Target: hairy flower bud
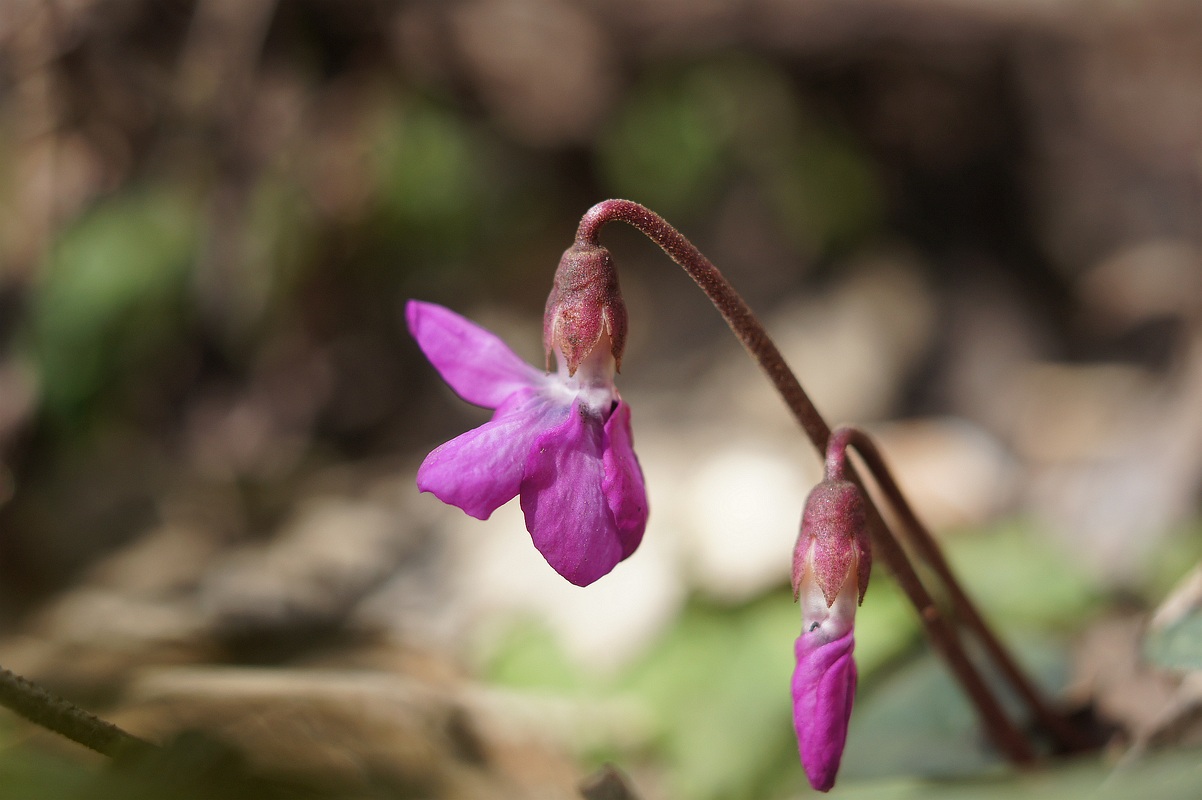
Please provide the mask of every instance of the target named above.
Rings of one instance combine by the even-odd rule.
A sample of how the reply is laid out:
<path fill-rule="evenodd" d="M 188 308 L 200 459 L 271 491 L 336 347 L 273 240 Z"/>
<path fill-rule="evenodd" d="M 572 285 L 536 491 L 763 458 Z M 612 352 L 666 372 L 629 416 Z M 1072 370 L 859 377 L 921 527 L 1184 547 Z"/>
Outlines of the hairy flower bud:
<path fill-rule="evenodd" d="M 866 530 L 864 502 L 859 487 L 850 481 L 828 479 L 818 484 L 809 495 L 804 509 L 800 535 L 795 546 L 792 577 L 795 600 L 799 597 L 807 570 L 820 589 L 829 608 L 854 569 L 859 602 L 863 601 L 871 568 L 871 553 Z"/>
<path fill-rule="evenodd" d="M 554 277 L 553 287 L 547 301 L 544 319 L 544 346 L 549 364 L 550 355 L 554 350 L 565 362 L 570 377 L 601 340 L 603 332 L 607 334 L 615 364 L 619 370 L 626 338 L 627 314 L 620 292 L 616 270 L 608 250 L 604 247 L 578 242 L 564 252 Z"/>
<path fill-rule="evenodd" d="M 863 598 L 872 561 L 866 533 L 864 500 L 858 485 L 829 475 L 827 479 L 816 486 L 807 499 L 799 538 L 794 552 L 793 588 L 802 605 L 802 631 L 795 643 L 796 665 L 792 681 L 794 721 L 801 761 L 812 787 L 825 793 L 834 785 L 845 743 L 857 683 L 853 627 L 857 605 Z"/>

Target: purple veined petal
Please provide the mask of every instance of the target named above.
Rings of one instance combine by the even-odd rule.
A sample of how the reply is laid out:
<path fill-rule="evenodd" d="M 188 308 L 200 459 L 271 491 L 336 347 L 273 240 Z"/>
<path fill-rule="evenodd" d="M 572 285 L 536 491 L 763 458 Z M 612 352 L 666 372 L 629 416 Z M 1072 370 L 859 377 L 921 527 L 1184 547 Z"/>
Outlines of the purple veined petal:
<path fill-rule="evenodd" d="M 824 793 L 833 787 L 845 744 L 857 680 L 857 671 L 852 655 L 855 639 L 849 629 L 842 637 L 828 641 L 823 636 L 804 633 L 795 642 L 796 666 L 792 681 L 794 721 L 802 764 L 813 788 Z"/>
<path fill-rule="evenodd" d="M 417 484 L 421 492 L 431 492 L 445 503 L 459 507 L 468 514 L 479 519 L 486 519 L 499 507 L 517 495 L 527 460 L 536 439 L 546 431 L 561 422 L 568 408 L 552 403 L 532 389 L 525 389 L 514 394 L 502 404 L 489 422 L 439 446 L 426 457 L 418 471 Z"/>
<path fill-rule="evenodd" d="M 546 379 L 544 373 L 525 362 L 510 350 L 497 336 L 444 307 L 434 304 L 411 300 L 406 305 L 406 316 L 409 330 L 430 362 L 458 395 L 468 402 L 488 408 L 497 408 L 511 395 L 523 388 L 538 385 Z"/>
<path fill-rule="evenodd" d="M 604 431 L 602 420 L 582 410 L 578 399 L 567 417 L 561 424 L 539 436 L 529 456 L 520 489 L 522 509 L 535 546 L 554 569 L 573 584 L 584 587 L 606 574 L 624 557 L 622 541 L 603 487 L 605 472 L 602 458 Z"/>
<path fill-rule="evenodd" d="M 616 524 L 624 558 L 633 553 L 641 541 L 645 528 L 649 511 L 643 476 L 639 463 L 633 448 L 629 406 L 619 399 L 617 406 L 605 424 L 605 445 L 603 453 L 604 478 L 602 487 Z"/>

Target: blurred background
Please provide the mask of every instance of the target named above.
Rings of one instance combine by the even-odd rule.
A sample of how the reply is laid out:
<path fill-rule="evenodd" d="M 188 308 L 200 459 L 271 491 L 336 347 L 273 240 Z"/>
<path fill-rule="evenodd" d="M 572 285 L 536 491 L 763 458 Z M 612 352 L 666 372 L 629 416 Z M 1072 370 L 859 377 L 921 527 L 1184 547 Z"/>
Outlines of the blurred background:
<path fill-rule="evenodd" d="M 596 585 L 582 591 L 559 580 L 533 549 L 512 504 L 483 524 L 416 492 L 412 476 L 427 450 L 488 418 L 446 389 L 403 329 L 407 298 L 443 303 L 500 333 L 524 358 L 541 363 L 541 311 L 556 263 L 589 205 L 624 196 L 656 209 L 702 248 L 757 310 L 828 420 L 867 425 L 986 610 L 1046 686 L 1115 727 L 1111 755 L 1015 778 L 986 745 L 886 574 L 875 575 L 856 630 L 862 684 L 839 790 L 853 796 L 1090 794 L 1102 780 L 1178 797 L 1198 781 L 1202 587 L 1188 575 L 1202 553 L 1202 7 L 1182 0 L 1096 3 L 959 0 L 414 0 L 5 0 L 0 14 L 0 663 L 173 748 L 166 763 L 122 773 L 5 715 L 0 718 L 0 777 L 19 797 L 241 796 L 220 781 L 241 770 L 312 797 L 572 797 L 582 776 L 613 759 L 645 798 L 777 798 L 808 792 L 796 756 L 787 686 L 799 616 L 787 586 L 792 541 L 818 463 L 776 398 L 686 276 L 632 230 L 607 229 L 632 319 L 620 388 L 630 405 L 653 512 L 642 549 Z"/>

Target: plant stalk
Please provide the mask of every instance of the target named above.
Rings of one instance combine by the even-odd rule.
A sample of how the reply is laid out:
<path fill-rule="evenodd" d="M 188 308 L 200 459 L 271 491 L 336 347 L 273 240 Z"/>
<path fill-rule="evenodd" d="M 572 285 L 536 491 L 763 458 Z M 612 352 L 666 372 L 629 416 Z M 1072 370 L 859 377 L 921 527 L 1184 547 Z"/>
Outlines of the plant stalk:
<path fill-rule="evenodd" d="M 966 594 L 929 529 L 922 523 L 905 497 L 873 440 L 862 430 L 850 427 L 837 429 L 832 435 L 831 449 L 853 447 L 860 455 L 873 479 L 897 515 L 906 538 L 918 555 L 932 570 L 948 592 L 953 608 L 963 623 L 976 637 L 1002 674 L 1044 728 L 1053 738 L 1060 750 L 1067 752 L 1079 752 L 1092 749 L 1092 742 L 1055 711 L 1025 674 Z"/>
<path fill-rule="evenodd" d="M 635 227 L 667 253 L 702 289 L 754 360 L 766 374 L 821 457 L 825 457 L 832 432 L 756 316 L 718 269 L 682 234 L 654 212 L 632 201 L 613 199 L 596 204 L 583 216 L 576 235 L 576 243 L 597 246 L 600 229 L 610 222 L 619 221 Z M 900 544 L 866 491 L 869 528 L 887 564 L 915 607 L 932 642 L 976 708 L 994 743 L 1015 763 L 1026 764 L 1034 759 L 1034 749 L 1022 731 L 1010 720 L 967 653 L 955 626 L 946 618 L 923 585 Z M 1053 711 L 990 630 L 960 586 L 928 531 L 919 523 L 881 458 L 872 463 L 870 454 L 877 454 L 870 442 L 861 450 L 857 439 L 857 450 L 872 452 L 864 459 L 876 477 L 878 466 L 885 479 L 876 478 L 890 502 L 897 507 L 914 546 L 946 585 L 957 615 L 967 623 L 1052 736 L 1064 746 L 1083 741 L 1064 718 Z M 863 487 L 863 482 L 849 463 L 848 476 Z"/>
<path fill-rule="evenodd" d="M 153 750 L 155 746 L 88 712 L 63 698 L 55 696 L 36 684 L 6 669 L 0 668 L 0 704 L 26 719 L 106 756 L 117 757 Z"/>

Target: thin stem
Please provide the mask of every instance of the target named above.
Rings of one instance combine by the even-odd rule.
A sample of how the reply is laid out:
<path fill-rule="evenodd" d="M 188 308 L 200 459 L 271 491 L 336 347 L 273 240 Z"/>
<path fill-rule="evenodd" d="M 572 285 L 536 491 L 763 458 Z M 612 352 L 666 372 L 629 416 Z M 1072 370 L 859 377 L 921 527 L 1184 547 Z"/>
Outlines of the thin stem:
<path fill-rule="evenodd" d="M 154 745 L 130 734 L 114 725 L 103 720 L 62 698 L 53 695 L 34 683 L 0 667 L 0 703 L 22 717 L 104 755 L 112 757 L 154 749 Z"/>
<path fill-rule="evenodd" d="M 1034 752 L 1026 738 L 1006 713 L 979 673 L 964 654 L 954 622 L 945 618 L 911 563 L 908 555 L 871 500 L 848 457 L 849 448 L 866 438 L 857 428 L 841 427 L 833 431 L 828 443 L 825 460 L 825 481 L 854 480 L 864 492 L 875 552 L 885 560 L 899 584 L 917 609 L 931 641 L 945 658 L 955 675 L 978 708 L 990 731 L 991 738 L 1017 763 L 1028 763 L 1034 759 Z"/>
<path fill-rule="evenodd" d="M 710 299 L 741 343 L 765 372 L 821 457 L 826 454 L 831 432 L 758 319 L 721 273 L 690 241 L 659 216 L 635 202 L 615 199 L 598 203 L 584 215 L 575 238 L 578 243 L 599 246 L 598 237 L 601 228 L 610 221 L 622 221 L 642 231 L 688 273 Z M 887 563 L 919 613 L 930 638 L 974 704 L 996 744 L 1015 762 L 1029 762 L 1034 756 L 1023 735 L 1006 716 L 968 656 L 953 625 L 941 613 L 910 564 L 903 550 L 866 492 L 869 525 Z M 966 596 L 952 591 L 956 605 L 972 608 Z M 846 465 L 848 477 L 863 485 L 851 464 Z M 971 615 L 979 620 L 974 608 Z"/>
<path fill-rule="evenodd" d="M 847 461 L 847 451 L 850 433 L 857 429 L 846 427 L 841 427 L 833 431 L 827 445 L 824 468 L 826 480 L 846 480 L 846 475 L 849 465 Z"/>
<path fill-rule="evenodd" d="M 691 242 L 657 214 L 634 202 L 614 199 L 601 202 L 590 209 L 583 217 L 576 236 L 577 243 L 599 246 L 598 235 L 601 228 L 610 221 L 622 221 L 638 229 L 659 246 L 690 276 L 710 299 L 738 339 L 766 373 L 814 445 L 824 452 L 831 429 L 815 408 L 762 325 L 750 308 L 719 271 Z"/>
<path fill-rule="evenodd" d="M 833 431 L 828 443 L 825 460 L 825 479 L 829 481 L 847 480 L 849 474 L 863 488 L 863 483 L 848 460 L 849 448 L 854 447 L 860 452 L 874 478 L 882 488 L 888 500 L 896 507 L 904 507 L 903 518 L 917 520 L 871 439 L 859 428 L 841 427 Z M 969 607 L 980 626 L 975 629 L 984 642 L 986 638 L 996 645 L 996 650 L 987 646 L 993 656 L 1012 668 L 1003 670 L 1024 698 L 1034 700 L 1030 704 L 1034 712 L 1057 734 L 1064 723 L 1043 704 L 1037 694 L 976 612 L 942 558 L 942 553 L 937 554 L 945 570 L 936 570 L 937 576 L 951 587 L 954 614 L 959 603 Z M 922 616 L 926 624 L 928 613 L 939 613 L 895 535 L 881 518 L 869 528 L 885 535 L 873 536 L 877 552 L 882 553 L 898 581 L 916 606 L 923 609 Z M 947 636 L 943 626 L 927 624 L 929 636 L 946 651 L 948 646 L 941 641 Z M 961 678 L 961 682 L 979 692 L 984 683 L 974 670 L 971 675 Z M 1014 725 L 1008 723 L 994 732 L 995 738 L 1002 737 L 1008 741 L 1017 730 Z M 998 715 L 1006 716 L 991 694 L 986 691 L 989 703 Z M 1031 750 L 1023 738 L 1024 757 L 1030 758 Z M 927 533 L 930 548 L 938 552 L 938 547 Z M 1051 716 L 1046 720 L 1040 711 L 1047 711 Z M 872 513 L 880 513 L 872 505 Z M 951 661 L 954 666 L 961 662 Z M 917 590 L 906 584 L 917 586 Z"/>
<path fill-rule="evenodd" d="M 839 428 L 832 436 L 832 450 L 839 441 L 856 449 L 882 492 L 897 514 L 909 541 L 921 559 L 927 563 L 947 589 L 954 607 L 965 625 L 970 628 L 1002 673 L 1039 721 L 1065 751 L 1079 751 L 1089 749 L 1091 744 L 1046 702 L 1037 688 L 1026 676 L 966 594 L 931 533 L 917 516 L 892 475 L 874 441 L 862 429 Z"/>
<path fill-rule="evenodd" d="M 1027 765 L 1035 760 L 1035 752 L 1021 730 L 1014 724 L 965 652 L 954 627 L 941 611 L 919 577 L 904 551 L 865 491 L 867 520 L 876 554 L 882 557 L 898 583 L 918 612 L 929 639 L 948 665 L 954 676 L 976 707 L 993 742 L 1012 762 Z"/>

